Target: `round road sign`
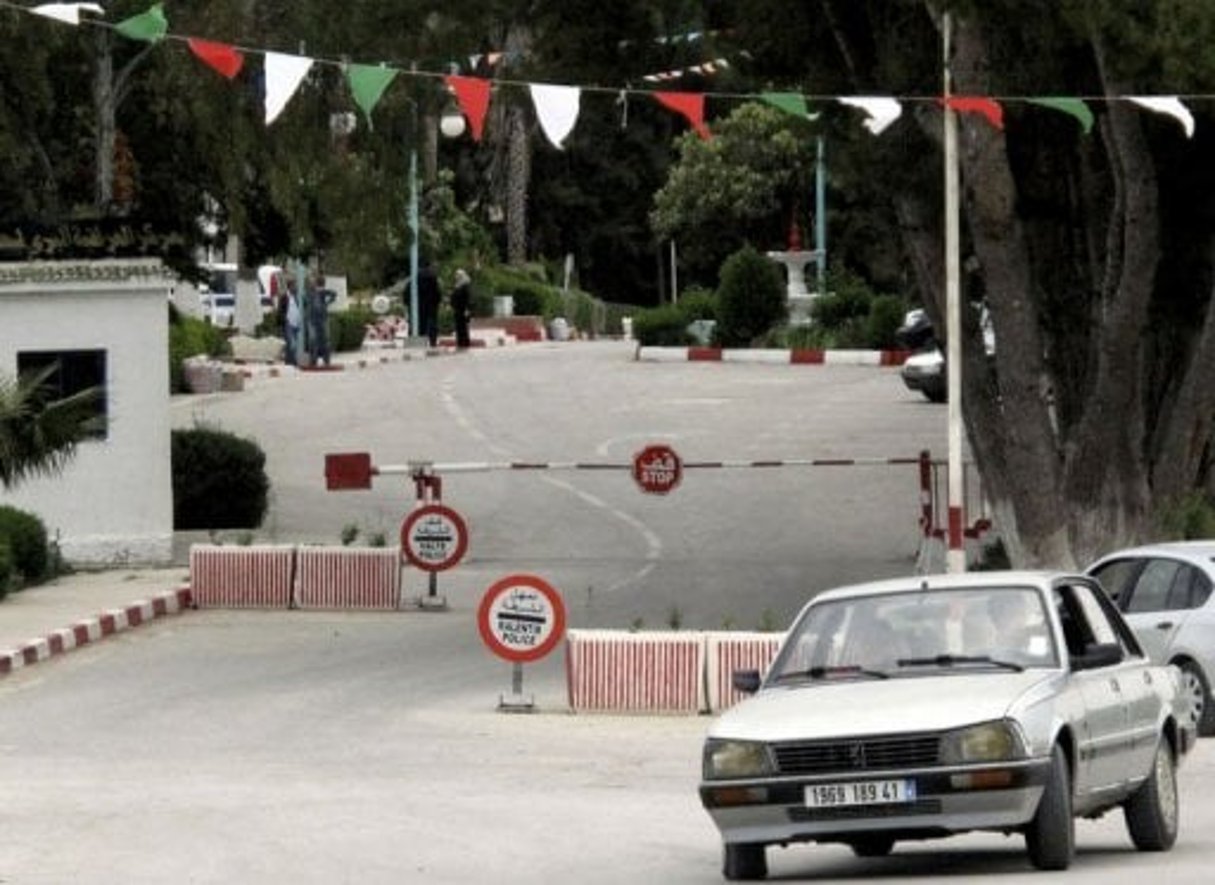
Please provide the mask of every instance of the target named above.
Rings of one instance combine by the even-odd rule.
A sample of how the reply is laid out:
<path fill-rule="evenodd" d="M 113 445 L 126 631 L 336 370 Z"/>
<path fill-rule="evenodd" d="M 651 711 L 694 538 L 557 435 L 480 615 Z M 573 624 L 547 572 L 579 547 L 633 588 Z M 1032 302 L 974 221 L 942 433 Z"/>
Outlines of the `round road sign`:
<path fill-rule="evenodd" d="M 468 541 L 468 532 L 465 522 L 457 512 L 441 504 L 428 504 L 414 510 L 404 520 L 401 530 L 401 548 L 408 562 L 418 568 L 430 572 L 443 571 L 457 564 L 466 552 Z"/>
<path fill-rule="evenodd" d="M 498 656 L 515 663 L 535 661 L 551 652 L 564 636 L 566 615 L 563 601 L 557 590 L 538 576 L 517 573 L 497 581 L 485 592 L 478 610 L 478 625 L 483 641 Z"/>
<path fill-rule="evenodd" d="M 670 446 L 663 444 L 652 444 L 645 447 L 634 455 L 632 472 L 635 480 L 644 492 L 655 494 L 666 494 L 678 485 L 682 477 L 682 461 Z"/>

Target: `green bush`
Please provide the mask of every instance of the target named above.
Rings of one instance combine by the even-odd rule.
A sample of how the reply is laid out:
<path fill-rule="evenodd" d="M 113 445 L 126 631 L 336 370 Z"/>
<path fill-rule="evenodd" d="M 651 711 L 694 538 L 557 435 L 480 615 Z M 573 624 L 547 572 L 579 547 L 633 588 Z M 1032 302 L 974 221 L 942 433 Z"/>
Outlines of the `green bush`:
<path fill-rule="evenodd" d="M 256 442 L 216 429 L 198 427 L 172 431 L 172 478 L 175 530 L 254 528 L 260 526 L 268 506 L 269 480 L 265 471 L 265 454 Z"/>
<path fill-rule="evenodd" d="M 903 299 L 892 295 L 880 295 L 873 299 L 866 322 L 866 334 L 868 347 L 876 349 L 887 349 L 898 348 L 895 333 L 900 326 L 907 311 L 907 306 Z"/>
<path fill-rule="evenodd" d="M 37 584 L 46 578 L 49 564 L 47 531 L 43 523 L 36 515 L 10 506 L 0 506 L 0 541 L 6 541 L 11 555 L 11 568 L 20 575 L 24 584 Z"/>
<path fill-rule="evenodd" d="M 823 347 L 884 349 L 896 347 L 895 332 L 900 325 L 906 312 L 906 303 L 899 296 L 875 294 L 865 279 L 846 269 L 833 271 L 829 280 L 829 292 L 812 301 L 811 312 L 815 327 L 823 330 Z"/>
<path fill-rule="evenodd" d="M 1215 537 L 1215 500 L 1198 491 L 1194 491 L 1169 505 L 1162 513 L 1159 520 L 1163 532 L 1167 538 L 1178 540 L 1206 539 Z"/>
<path fill-rule="evenodd" d="M 13 569 L 13 562 L 11 549 L 6 539 L 0 537 L 0 601 L 6 597 L 12 581 Z"/>
<path fill-rule="evenodd" d="M 641 346 L 687 346 L 690 342 L 690 337 L 687 331 L 688 322 L 687 318 L 678 306 L 669 304 L 653 308 L 648 308 L 637 311 L 633 318 L 633 335 Z"/>
<path fill-rule="evenodd" d="M 603 334 L 620 337 L 623 333 L 623 318 L 633 316 L 637 309 L 634 305 L 628 305 L 603 302 L 599 302 L 603 307 Z"/>
<path fill-rule="evenodd" d="M 230 356 L 232 347 L 221 330 L 202 320 L 184 315 L 170 305 L 169 346 L 170 380 L 170 391 L 174 393 L 184 392 L 186 388 L 184 376 L 183 361 L 189 357 L 203 355 L 214 357 Z"/>
<path fill-rule="evenodd" d="M 732 254 L 722 265 L 718 293 L 716 337 L 722 345 L 728 347 L 748 346 L 774 326 L 784 322 L 787 312 L 785 285 L 779 267 L 749 245 Z"/>
<path fill-rule="evenodd" d="M 330 347 L 333 352 L 349 352 L 361 349 L 366 332 L 366 326 L 375 323 L 378 318 L 376 314 L 368 308 L 352 306 L 348 310 L 331 312 L 328 316 Z"/>
<path fill-rule="evenodd" d="M 679 308 L 689 322 L 697 320 L 717 320 L 717 294 L 710 290 L 699 287 L 690 287 L 681 294 L 678 303 Z"/>
<path fill-rule="evenodd" d="M 563 315 L 569 319 L 574 327 L 591 338 L 603 334 L 606 321 L 606 310 L 603 304 L 588 293 L 581 290 L 573 289 L 561 294 L 561 308 L 554 316 Z"/>

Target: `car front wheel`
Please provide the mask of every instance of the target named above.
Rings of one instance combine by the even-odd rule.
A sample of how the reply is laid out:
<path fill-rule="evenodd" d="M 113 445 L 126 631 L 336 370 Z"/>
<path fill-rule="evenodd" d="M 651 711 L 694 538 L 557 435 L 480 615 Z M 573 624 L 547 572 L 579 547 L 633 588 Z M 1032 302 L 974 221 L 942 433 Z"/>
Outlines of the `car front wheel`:
<path fill-rule="evenodd" d="M 1026 828 L 1025 836 L 1029 858 L 1035 867 L 1046 870 L 1063 870 L 1069 866 L 1074 853 L 1074 821 L 1072 817 L 1071 781 L 1069 763 L 1061 746 L 1057 745 L 1052 750 L 1052 762 L 1048 779 L 1035 815 Z"/>
<path fill-rule="evenodd" d="M 767 877 L 767 866 L 764 844 L 726 843 L 724 847 L 723 870 L 723 877 L 729 881 L 752 880 L 761 880 Z"/>
<path fill-rule="evenodd" d="M 1178 830 L 1179 808 L 1173 753 L 1167 741 L 1162 738 L 1157 747 L 1151 772 L 1148 778 L 1124 805 L 1124 813 L 1129 833 L 1134 844 L 1139 851 L 1162 851 L 1170 849 L 1175 842 Z"/>

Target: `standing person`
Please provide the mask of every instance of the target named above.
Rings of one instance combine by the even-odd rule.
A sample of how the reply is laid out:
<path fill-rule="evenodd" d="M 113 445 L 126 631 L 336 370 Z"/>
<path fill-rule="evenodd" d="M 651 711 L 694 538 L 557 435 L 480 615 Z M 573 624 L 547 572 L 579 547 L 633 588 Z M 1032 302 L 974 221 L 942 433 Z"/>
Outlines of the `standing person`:
<path fill-rule="evenodd" d="M 324 287 L 325 279 L 323 275 L 318 273 L 312 280 L 312 284 L 307 305 L 309 326 L 308 347 L 311 365 L 316 366 L 323 362 L 327 366 L 331 365 L 331 358 L 328 329 L 328 307 L 336 297 L 336 293 Z"/>
<path fill-rule="evenodd" d="M 426 336 L 431 347 L 437 346 L 438 338 L 438 319 L 441 295 L 437 277 L 428 260 L 424 259 L 418 275 L 418 318 L 419 328 L 416 334 Z"/>
<path fill-rule="evenodd" d="M 301 319 L 296 282 L 294 278 L 289 278 L 286 290 L 283 294 L 282 315 L 285 346 L 284 359 L 287 365 L 298 365 L 298 348 Z"/>
<path fill-rule="evenodd" d="M 454 286 L 451 296 L 451 303 L 454 319 L 457 349 L 466 349 L 470 347 L 469 323 L 470 319 L 471 283 L 469 275 L 462 269 L 457 269 L 454 276 Z"/>

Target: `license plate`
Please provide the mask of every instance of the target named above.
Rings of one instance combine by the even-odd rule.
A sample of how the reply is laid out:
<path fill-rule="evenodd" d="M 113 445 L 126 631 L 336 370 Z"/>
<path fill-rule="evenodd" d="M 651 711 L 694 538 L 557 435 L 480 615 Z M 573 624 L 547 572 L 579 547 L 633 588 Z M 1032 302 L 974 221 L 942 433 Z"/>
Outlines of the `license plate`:
<path fill-rule="evenodd" d="M 809 808 L 822 808 L 865 805 L 908 803 L 915 801 L 916 795 L 915 781 L 911 779 L 899 779 L 895 780 L 862 781 L 831 784 L 811 785 L 805 787 L 805 803 Z"/>

